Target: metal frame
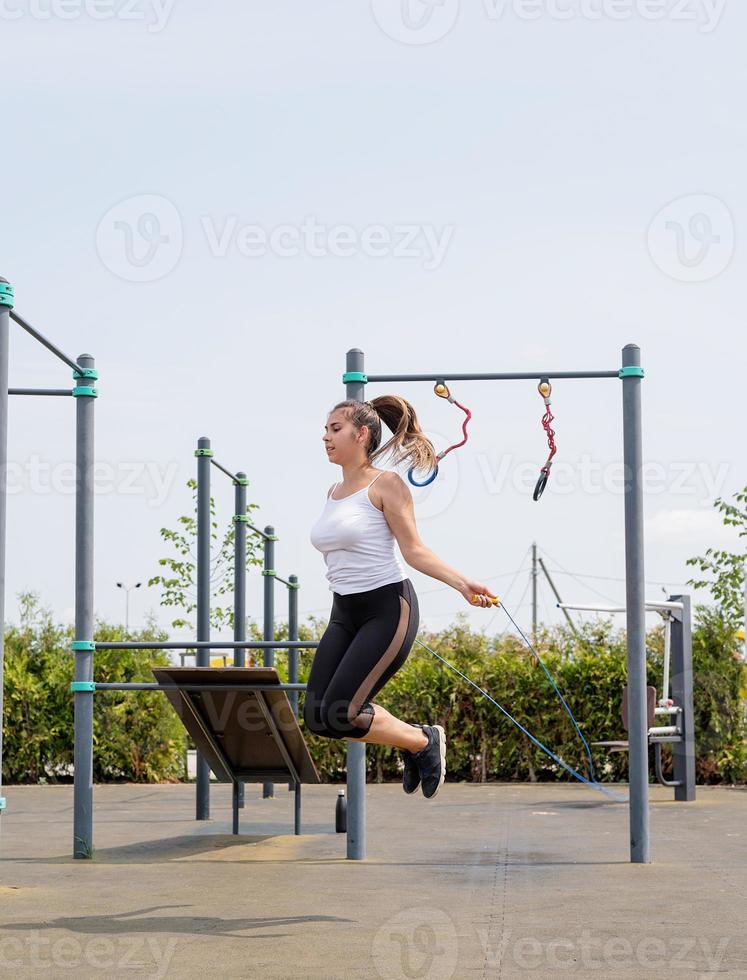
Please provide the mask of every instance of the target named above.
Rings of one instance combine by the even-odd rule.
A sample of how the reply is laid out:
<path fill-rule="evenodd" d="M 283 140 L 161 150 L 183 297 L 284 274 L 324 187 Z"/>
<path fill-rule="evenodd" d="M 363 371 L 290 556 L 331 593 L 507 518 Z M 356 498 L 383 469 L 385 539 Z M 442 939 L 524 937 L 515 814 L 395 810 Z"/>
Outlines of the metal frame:
<path fill-rule="evenodd" d="M 641 354 L 638 345 L 628 344 L 622 350 L 622 368 L 602 371 L 554 371 L 506 373 L 488 373 L 366 374 L 364 352 L 356 347 L 346 352 L 346 398 L 365 400 L 366 383 L 402 383 L 417 382 L 533 380 L 554 379 L 616 379 L 622 382 L 623 451 L 626 480 L 624 507 L 628 665 L 630 768 L 629 814 L 630 860 L 634 863 L 649 863 L 650 857 L 648 760 L 648 738 L 646 716 L 645 604 L 642 469 Z M 365 743 L 348 741 L 348 826 L 355 826 L 352 855 L 350 835 L 348 856 L 359 859 L 365 856 L 365 816 L 363 788 L 365 784 Z M 352 373 L 356 378 L 347 380 Z"/>
<path fill-rule="evenodd" d="M 165 690 L 159 683 L 99 684 L 93 683 L 94 649 L 195 649 L 198 665 L 209 663 L 209 649 L 234 649 L 234 665 L 243 666 L 246 648 L 266 649 L 265 658 L 274 662 L 274 649 L 289 649 L 291 685 L 268 685 L 266 690 L 287 690 L 293 699 L 294 714 L 298 715 L 298 692 L 306 688 L 298 682 L 298 649 L 315 648 L 316 642 L 297 641 L 297 576 L 281 579 L 289 591 L 290 642 L 246 642 L 246 529 L 266 536 L 247 521 L 236 521 L 236 537 L 234 599 L 234 642 L 210 642 L 210 463 L 234 480 L 236 514 L 246 514 L 246 479 L 243 473 L 234 474 L 212 458 L 209 439 L 199 439 L 198 448 L 209 452 L 198 453 L 198 569 L 197 641 L 156 643 L 131 642 L 94 644 L 93 559 L 94 503 L 93 490 L 95 389 L 84 382 L 75 389 L 17 388 L 8 387 L 10 323 L 11 319 L 72 370 L 76 379 L 96 378 L 93 356 L 84 353 L 74 361 L 12 309 L 13 293 L 6 279 L 0 277 L 0 340 L 0 720 L 3 712 L 5 579 L 7 499 L 7 485 L 4 473 L 7 457 L 8 407 L 9 395 L 75 396 L 76 410 L 75 574 L 74 681 L 74 765 L 73 856 L 82 860 L 93 856 L 93 698 L 96 690 Z M 196 819 L 209 819 L 209 772 L 203 760 L 199 760 L 196 793 Z M 300 783 L 296 779 L 290 787 L 296 789 L 295 818 L 296 833 L 300 832 Z M 2 727 L 0 723 L 0 815 L 6 802 L 2 794 Z M 243 802 L 243 785 L 234 785 L 235 806 Z M 265 635 L 274 638 L 274 629 L 265 619 Z M 265 576 L 266 595 L 272 588 L 271 577 Z M 238 821 L 234 811 L 234 828 Z"/>
<path fill-rule="evenodd" d="M 692 661 L 692 634 L 690 597 L 686 595 L 675 595 L 664 601 L 650 599 L 644 603 L 646 611 L 659 612 L 664 623 L 663 681 L 659 699 L 654 711 L 655 716 L 674 718 L 675 724 L 647 728 L 648 743 L 655 747 L 655 775 L 660 784 L 675 789 L 675 801 L 692 801 L 696 798 Z M 624 606 L 609 606 L 558 602 L 557 606 L 565 613 L 568 609 L 611 614 L 627 612 Z M 661 746 L 665 743 L 673 744 L 674 780 L 665 780 L 662 770 Z M 593 744 L 624 751 L 625 742 L 597 742 Z M 672 705 L 667 705 L 670 695 L 670 685 Z"/>

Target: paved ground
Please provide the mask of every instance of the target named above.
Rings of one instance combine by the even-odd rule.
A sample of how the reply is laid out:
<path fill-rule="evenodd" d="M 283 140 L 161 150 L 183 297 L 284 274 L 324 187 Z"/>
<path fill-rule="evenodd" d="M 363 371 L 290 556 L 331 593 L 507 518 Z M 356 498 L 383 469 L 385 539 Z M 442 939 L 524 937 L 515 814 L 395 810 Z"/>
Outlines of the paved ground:
<path fill-rule="evenodd" d="M 0 850 L 0 975 L 28 976 L 335 978 L 540 978 L 560 976 L 618 978 L 747 976 L 747 790 L 701 789 L 696 804 L 674 804 L 665 789 L 652 788 L 653 865 L 632 867 L 627 861 L 627 809 L 581 787 L 446 784 L 435 801 L 405 795 L 398 784 L 368 787 L 368 858 L 363 862 L 345 861 L 345 837 L 334 833 L 335 786 L 304 787 L 304 836 L 291 837 L 293 795 L 280 785 L 275 800 L 261 800 L 259 786 L 248 787 L 241 838 L 230 837 L 228 787 L 212 787 L 213 821 L 198 824 L 192 821 L 194 790 L 191 786 L 108 786 L 95 789 L 95 860 L 88 862 L 70 860 L 72 791 L 66 787 L 8 787 Z"/>

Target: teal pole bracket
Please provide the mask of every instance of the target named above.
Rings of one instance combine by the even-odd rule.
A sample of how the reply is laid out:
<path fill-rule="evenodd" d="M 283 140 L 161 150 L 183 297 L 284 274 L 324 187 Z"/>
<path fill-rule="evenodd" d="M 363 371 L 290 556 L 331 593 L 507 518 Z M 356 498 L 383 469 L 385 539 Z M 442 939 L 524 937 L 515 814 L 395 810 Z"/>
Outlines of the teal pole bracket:
<path fill-rule="evenodd" d="M 71 648 L 74 652 L 95 651 L 96 647 L 95 641 L 83 640 L 74 640 L 71 644 Z"/>
<path fill-rule="evenodd" d="M 261 570 L 261 575 L 267 577 L 275 577 L 277 574 L 276 570 L 272 569 Z"/>
<path fill-rule="evenodd" d="M 236 523 L 250 523 L 249 519 L 249 515 L 243 514 L 245 515 L 233 515 L 232 520 Z"/>
<path fill-rule="evenodd" d="M 82 368 L 82 367 L 73 371 L 73 377 L 75 380 L 84 379 L 98 380 L 99 376 L 98 371 L 94 368 Z"/>
<path fill-rule="evenodd" d="M 295 583 L 287 582 L 287 587 L 290 589 L 298 590 L 300 587 L 300 583 Z"/>
<path fill-rule="evenodd" d="M 71 393 L 73 397 L 91 397 L 95 398 L 98 397 L 99 392 L 94 386 L 78 385 L 73 388 Z"/>
<path fill-rule="evenodd" d="M 359 382 L 365 384 L 369 381 L 366 374 L 362 372 L 352 372 L 345 372 L 342 379 L 344 384 L 347 384 L 353 382 Z"/>
<path fill-rule="evenodd" d="M 264 536 L 266 540 L 271 541 L 278 541 L 280 536 L 276 535 L 269 535 L 265 534 Z"/>
<path fill-rule="evenodd" d="M 0 282 L 0 306 L 5 306 L 12 309 L 14 304 L 14 288 L 9 282 Z"/>
<path fill-rule="evenodd" d="M 248 486 L 249 482 L 248 478 L 236 478 L 234 481 L 234 485 L 243 486 Z"/>
<path fill-rule="evenodd" d="M 215 452 L 211 449 L 196 449 L 194 453 L 195 457 L 213 457 Z"/>
<path fill-rule="evenodd" d="M 96 689 L 95 682 L 89 681 L 72 681 L 69 689 L 74 693 L 94 693 Z"/>
<path fill-rule="evenodd" d="M 4 797 L 0 797 L 0 812 L 1 812 L 6 809 L 7 804 L 6 802 L 6 798 Z"/>
<path fill-rule="evenodd" d="M 643 367 L 638 366 L 626 366 L 619 369 L 619 378 L 623 379 L 627 377 L 635 377 L 642 378 L 645 376 Z"/>

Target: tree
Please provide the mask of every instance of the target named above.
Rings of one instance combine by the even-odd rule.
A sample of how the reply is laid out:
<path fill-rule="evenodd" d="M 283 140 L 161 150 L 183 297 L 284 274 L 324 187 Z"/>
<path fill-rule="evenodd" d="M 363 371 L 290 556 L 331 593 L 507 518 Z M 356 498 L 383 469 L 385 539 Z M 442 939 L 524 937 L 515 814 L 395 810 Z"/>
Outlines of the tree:
<path fill-rule="evenodd" d="M 687 565 L 698 567 L 701 573 L 711 577 L 698 579 L 689 579 L 688 584 L 696 588 L 708 588 L 716 602 L 721 607 L 725 619 L 735 628 L 744 616 L 744 588 L 746 555 L 744 549 L 740 552 L 731 552 L 721 549 L 708 548 L 703 556 L 693 557 L 687 560 Z M 737 503 L 730 503 L 718 497 L 713 504 L 722 515 L 722 524 L 738 528 L 738 538 L 743 539 L 747 538 L 747 485 L 741 491 L 737 491 L 733 496 Z"/>
<path fill-rule="evenodd" d="M 186 486 L 193 492 L 194 515 L 178 517 L 178 529 L 161 528 L 160 534 L 163 540 L 172 544 L 176 554 L 159 559 L 159 565 L 168 569 L 168 573 L 154 576 L 148 580 L 148 585 L 159 585 L 162 590 L 160 605 L 180 608 L 185 612 L 171 622 L 173 628 L 195 630 L 195 624 L 187 618 L 197 609 L 196 580 L 197 480 L 189 479 Z M 221 605 L 222 597 L 233 592 L 235 524 L 233 520 L 225 530 L 220 531 L 215 512 L 215 500 L 210 498 L 210 529 L 211 549 L 210 570 L 211 592 L 211 626 L 217 629 L 233 627 L 233 604 Z M 247 539 L 246 569 L 262 564 L 262 558 L 259 554 L 259 541 L 250 533 Z M 249 503 L 246 509 L 248 513 L 257 508 L 257 504 Z"/>

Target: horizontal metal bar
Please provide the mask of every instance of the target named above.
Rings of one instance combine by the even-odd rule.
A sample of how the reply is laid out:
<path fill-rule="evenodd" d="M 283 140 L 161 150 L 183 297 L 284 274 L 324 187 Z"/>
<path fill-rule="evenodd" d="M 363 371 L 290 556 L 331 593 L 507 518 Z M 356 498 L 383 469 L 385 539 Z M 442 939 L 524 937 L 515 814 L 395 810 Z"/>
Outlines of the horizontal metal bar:
<path fill-rule="evenodd" d="M 191 650 L 210 649 L 223 650 L 246 649 L 315 649 L 320 641 L 250 641 L 210 641 L 158 642 L 128 641 L 120 642 L 108 641 L 96 642 L 96 650 Z"/>
<path fill-rule="evenodd" d="M 72 396 L 72 389 L 20 388 L 8 388 L 8 395 L 47 396 Z"/>
<path fill-rule="evenodd" d="M 131 682 L 111 683 L 103 682 L 95 684 L 96 690 L 127 691 L 186 691 L 190 692 L 235 691 L 255 690 L 260 691 L 306 691 L 306 684 L 209 684 L 163 685 L 153 682 Z"/>
<path fill-rule="evenodd" d="M 212 457 L 210 461 L 214 466 L 228 476 L 234 483 L 238 483 L 238 477 L 217 461 Z"/>
<path fill-rule="evenodd" d="M 69 357 L 46 338 L 19 315 L 15 310 L 10 310 L 10 317 L 35 339 L 63 362 L 76 371 L 80 370 L 80 366 L 73 359 Z"/>
<path fill-rule="evenodd" d="M 648 732 L 649 736 L 659 736 L 659 737 L 675 735 L 681 735 L 681 730 L 676 726 L 660 726 L 650 728 Z"/>
<path fill-rule="evenodd" d="M 246 525 L 247 529 L 259 535 L 266 540 L 274 540 L 271 536 L 267 534 L 262 530 L 247 522 Z"/>
<path fill-rule="evenodd" d="M 682 713 L 682 708 L 678 706 L 664 707 L 655 707 L 655 715 L 660 716 L 670 716 L 674 714 L 678 714 Z"/>
<path fill-rule="evenodd" d="M 447 372 L 439 374 L 400 375 L 398 374 L 373 374 L 367 373 L 367 382 L 383 382 L 454 381 L 518 380 L 567 379 L 598 378 L 612 378 L 619 379 L 619 369 L 611 371 L 596 371 L 574 372 L 565 371 L 547 372 L 479 373 L 480 374 Z"/>
<path fill-rule="evenodd" d="M 601 612 L 618 613 L 623 613 L 627 610 L 625 606 L 604 606 L 564 603 L 556 603 L 557 607 L 561 609 L 571 610 Z M 674 611 L 683 609 L 683 604 L 678 602 L 660 601 L 645 601 L 645 607 L 647 611 Z"/>

